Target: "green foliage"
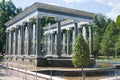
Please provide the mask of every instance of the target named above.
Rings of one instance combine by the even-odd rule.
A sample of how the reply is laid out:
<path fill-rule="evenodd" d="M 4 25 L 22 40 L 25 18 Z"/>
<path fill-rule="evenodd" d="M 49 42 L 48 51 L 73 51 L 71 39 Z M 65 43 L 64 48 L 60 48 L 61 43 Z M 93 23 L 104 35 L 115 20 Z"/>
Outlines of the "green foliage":
<path fill-rule="evenodd" d="M 107 18 L 103 15 L 102 14 L 98 14 L 94 17 L 94 21 L 95 25 L 94 23 L 93 28 L 94 34 L 93 32 L 94 38 L 93 36 L 94 40 L 94 53 L 97 55 L 104 55 L 108 56 L 112 55 L 114 56 L 116 50 L 119 51 L 120 47 L 119 42 L 120 40 L 118 36 L 119 36 L 120 32 L 120 27 L 117 27 L 116 23 L 112 20 Z M 117 19 L 116 21 L 118 21 Z M 119 20 L 119 17 L 118 18 Z"/>
<path fill-rule="evenodd" d="M 79 34 L 74 45 L 72 57 L 72 61 L 74 66 L 76 67 L 83 66 L 89 63 L 90 59 L 89 54 L 89 50 L 88 46 L 84 40 L 82 34 Z"/>
<path fill-rule="evenodd" d="M 116 21 L 117 24 L 120 28 L 120 15 L 118 15 Z"/>
<path fill-rule="evenodd" d="M 114 21 L 110 20 L 112 21 L 108 24 L 105 32 L 101 43 L 101 48 L 100 52 L 107 56 L 114 55 L 115 49 L 115 44 L 117 39 L 116 36 L 118 34 L 118 30 L 116 24 L 115 25 Z"/>
<path fill-rule="evenodd" d="M 5 32 L 6 28 L 4 24 L 13 17 L 22 11 L 22 9 L 20 8 L 16 8 L 12 1 L 11 0 L 6 2 L 7 1 L 3 0 L 0 2 L 0 52 L 3 52 L 4 51 L 5 43 L 6 39 L 5 41 Z"/>
<path fill-rule="evenodd" d="M 106 28 L 107 22 L 107 20 L 105 16 L 101 14 L 97 14 L 94 18 L 93 20 L 95 24 L 93 26 L 93 31 L 94 31 L 93 35 L 94 35 L 93 39 L 94 41 L 93 46 L 94 44 L 93 48 L 94 46 L 94 53 L 96 56 L 100 54 L 99 52 L 100 48 L 100 44 L 102 40 L 102 38 L 104 34 Z"/>

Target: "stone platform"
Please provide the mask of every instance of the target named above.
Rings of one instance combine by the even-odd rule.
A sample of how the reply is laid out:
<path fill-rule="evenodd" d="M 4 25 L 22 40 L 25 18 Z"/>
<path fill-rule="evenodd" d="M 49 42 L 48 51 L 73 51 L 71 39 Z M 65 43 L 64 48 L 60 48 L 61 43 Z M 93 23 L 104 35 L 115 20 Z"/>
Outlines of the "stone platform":
<path fill-rule="evenodd" d="M 72 63 L 72 58 L 70 57 L 42 57 L 28 56 L 21 56 L 23 57 L 15 56 L 7 56 L 6 59 L 8 62 L 18 63 L 24 65 L 28 65 L 42 67 L 74 67 Z M 92 60 L 91 58 L 91 60 L 90 64 L 86 65 L 86 67 L 93 67 L 95 63 L 93 58 Z"/>

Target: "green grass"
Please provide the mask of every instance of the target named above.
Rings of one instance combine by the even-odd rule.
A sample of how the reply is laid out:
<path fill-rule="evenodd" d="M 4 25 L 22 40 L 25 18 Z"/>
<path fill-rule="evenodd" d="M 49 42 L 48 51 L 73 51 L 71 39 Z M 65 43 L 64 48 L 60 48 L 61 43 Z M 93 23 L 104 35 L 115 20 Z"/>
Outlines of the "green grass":
<path fill-rule="evenodd" d="M 107 62 L 97 62 L 97 66 L 94 68 L 103 68 L 114 67 L 114 65 Z"/>
<path fill-rule="evenodd" d="M 110 60 L 115 61 L 120 61 L 120 58 L 111 56 L 109 56 L 109 60 L 112 61 Z M 99 56 L 98 55 L 97 60 L 108 60 L 108 57 L 106 56 Z"/>
<path fill-rule="evenodd" d="M 101 68 L 114 67 L 114 64 L 110 63 L 113 62 L 120 62 L 120 58 L 117 58 L 116 56 L 116 58 L 112 56 L 109 56 L 109 61 L 107 56 L 97 56 L 99 57 L 95 60 L 97 60 L 96 64 L 97 64 L 96 68 Z"/>

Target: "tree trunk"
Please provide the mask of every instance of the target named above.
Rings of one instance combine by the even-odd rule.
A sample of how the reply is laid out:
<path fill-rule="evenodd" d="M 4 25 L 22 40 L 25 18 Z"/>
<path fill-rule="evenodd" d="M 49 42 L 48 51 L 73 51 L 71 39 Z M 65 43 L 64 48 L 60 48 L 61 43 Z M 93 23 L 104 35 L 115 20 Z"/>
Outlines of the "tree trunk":
<path fill-rule="evenodd" d="M 85 80 L 84 70 L 83 69 L 83 65 L 82 67 L 82 80 Z"/>

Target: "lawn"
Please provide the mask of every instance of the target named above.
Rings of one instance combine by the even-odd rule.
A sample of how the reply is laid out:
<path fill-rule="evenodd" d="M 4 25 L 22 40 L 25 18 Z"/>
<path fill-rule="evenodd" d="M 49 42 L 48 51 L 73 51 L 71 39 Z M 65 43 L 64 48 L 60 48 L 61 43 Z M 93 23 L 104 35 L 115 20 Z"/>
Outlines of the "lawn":
<path fill-rule="evenodd" d="M 118 57 L 109 56 L 109 60 L 107 56 L 99 56 L 98 55 L 97 60 L 104 60 L 102 61 L 106 60 L 113 61 L 117 61 L 118 62 L 119 61 L 120 63 L 120 58 Z"/>

